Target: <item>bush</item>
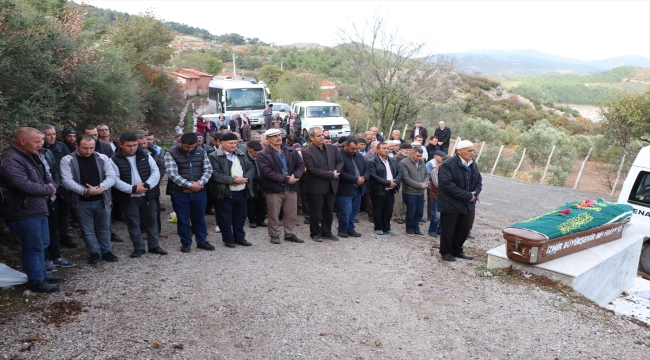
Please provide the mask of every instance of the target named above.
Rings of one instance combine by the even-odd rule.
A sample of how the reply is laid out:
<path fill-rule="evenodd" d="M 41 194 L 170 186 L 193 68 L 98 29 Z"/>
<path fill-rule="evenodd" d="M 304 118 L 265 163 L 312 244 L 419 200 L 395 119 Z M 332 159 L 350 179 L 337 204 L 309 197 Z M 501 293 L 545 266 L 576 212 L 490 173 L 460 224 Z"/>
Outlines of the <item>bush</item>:
<path fill-rule="evenodd" d="M 548 171 L 546 181 L 549 185 L 563 187 L 565 184 L 570 172 L 565 170 L 562 166 L 554 165 L 550 165 Z"/>
<path fill-rule="evenodd" d="M 528 172 L 531 177 L 532 182 L 539 183 L 541 180 L 543 174 L 543 170 L 541 169 L 535 168 Z"/>

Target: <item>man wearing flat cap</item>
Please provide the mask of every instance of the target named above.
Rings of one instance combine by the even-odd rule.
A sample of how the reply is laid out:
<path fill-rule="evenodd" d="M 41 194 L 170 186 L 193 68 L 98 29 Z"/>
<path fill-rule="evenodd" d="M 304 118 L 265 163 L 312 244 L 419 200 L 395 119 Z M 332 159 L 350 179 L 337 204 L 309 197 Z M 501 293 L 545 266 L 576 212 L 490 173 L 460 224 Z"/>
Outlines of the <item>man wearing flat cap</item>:
<path fill-rule="evenodd" d="M 215 199 L 216 219 L 222 234 L 222 240 L 226 247 L 233 248 L 237 245 L 246 246 L 253 245 L 245 239 L 244 225 L 247 214 L 247 199 L 253 197 L 253 187 L 252 181 L 255 171 L 246 154 L 238 148 L 238 137 L 233 133 L 226 133 L 221 138 L 221 147 L 208 156 L 213 170 L 209 184 L 210 192 Z"/>
<path fill-rule="evenodd" d="M 438 205 L 441 217 L 440 253 L 445 261 L 455 261 L 457 257 L 470 260 L 474 258 L 463 252 L 463 245 L 468 236 L 471 216 L 477 199 L 482 189 L 482 178 L 477 165 L 473 158 L 475 147 L 473 143 L 467 140 L 462 140 L 456 146 L 457 154 L 451 158 L 443 162 L 438 171 Z"/>
<path fill-rule="evenodd" d="M 284 240 L 297 243 L 305 242 L 296 236 L 294 231 L 297 217 L 297 203 L 299 186 L 298 182 L 304 173 L 305 166 L 302 158 L 294 148 L 282 144 L 282 131 L 278 129 L 269 129 L 263 134 L 269 144 L 257 155 L 257 162 L 262 180 L 262 185 L 268 209 L 268 232 L 272 244 L 281 244 L 281 231 L 279 223 L 280 210 L 283 209 Z"/>

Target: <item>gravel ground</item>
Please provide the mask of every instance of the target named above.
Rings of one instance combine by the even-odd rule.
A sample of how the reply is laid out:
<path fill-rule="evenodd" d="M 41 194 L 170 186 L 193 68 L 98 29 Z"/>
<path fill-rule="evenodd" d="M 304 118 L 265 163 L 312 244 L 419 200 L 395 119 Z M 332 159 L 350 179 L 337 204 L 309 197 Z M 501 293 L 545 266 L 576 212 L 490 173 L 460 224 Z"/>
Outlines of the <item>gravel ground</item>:
<path fill-rule="evenodd" d="M 597 196 L 485 175 L 475 230 L 478 239 L 467 242 L 468 252 L 479 256 L 473 261 L 442 262 L 436 251 L 437 239 L 376 236 L 364 213 L 359 216 L 362 238 L 318 243 L 308 240 L 308 225 L 301 224 L 296 231 L 307 242 L 303 244 L 270 245 L 265 228 L 245 229 L 254 247 L 223 248 L 219 235 L 214 233 L 214 217 L 209 217 L 210 241 L 218 247 L 213 253 L 194 248 L 190 254 L 180 253 L 179 239 L 174 235 L 162 240 L 162 246 L 171 253 L 166 256 L 146 255 L 139 259 L 128 258 L 132 248 L 129 242 L 114 246 L 119 263 L 101 263 L 98 268 L 86 264 L 81 253 L 77 259 L 79 266 L 70 270 L 71 280 L 63 284 L 60 294 L 29 296 L 33 307 L 16 313 L 0 324 L 0 359 L 18 355 L 31 359 L 144 359 L 148 358 L 227 359 L 257 358 L 356 359 L 388 358 L 407 359 L 447 358 L 461 359 L 528 358 L 603 358 L 646 359 L 650 350 L 650 330 L 600 308 L 581 297 L 554 288 L 505 277 L 488 278 L 477 275 L 486 262 L 485 251 L 502 243 L 500 229 L 511 223 L 571 201 Z M 53 302 L 79 301 L 84 310 L 64 324 L 52 324 L 43 320 Z M 115 226 L 120 235 L 127 236 L 123 222 Z M 165 224 L 165 231 L 175 235 L 175 225 Z M 167 215 L 172 210 L 167 197 L 163 197 Z M 28 338 L 29 350 L 20 351 Z M 403 233 L 403 224 L 393 228 Z"/>

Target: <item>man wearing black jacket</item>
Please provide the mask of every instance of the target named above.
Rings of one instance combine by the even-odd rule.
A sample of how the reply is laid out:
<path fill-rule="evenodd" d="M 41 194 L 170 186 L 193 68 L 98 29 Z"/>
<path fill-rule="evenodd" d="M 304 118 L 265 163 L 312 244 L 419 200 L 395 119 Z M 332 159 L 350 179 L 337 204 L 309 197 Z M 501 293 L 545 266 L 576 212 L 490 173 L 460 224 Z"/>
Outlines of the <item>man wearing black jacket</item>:
<path fill-rule="evenodd" d="M 137 136 L 131 132 L 125 132 L 120 137 L 121 147 L 117 148 L 112 158 L 116 176 L 116 180 L 112 194 L 114 203 L 119 203 L 125 214 L 129 236 L 135 248 L 130 257 L 137 258 L 145 254 L 145 248 L 140 228 L 140 218 L 142 217 L 147 238 L 148 252 L 160 255 L 168 254 L 159 246 L 156 216 L 157 207 L 155 199 L 160 193 L 159 185 L 160 173 L 157 165 L 148 152 L 139 146 Z"/>
<path fill-rule="evenodd" d="M 368 190 L 371 196 L 373 207 L 373 216 L 375 233 L 379 235 L 387 234 L 395 236 L 397 234 L 391 230 L 390 220 L 392 216 L 396 192 L 399 190 L 399 184 L 402 179 L 402 171 L 397 161 L 393 158 L 388 156 L 389 150 L 388 144 L 384 142 L 378 145 L 377 155 L 368 160 L 370 175 Z"/>
<path fill-rule="evenodd" d="M 61 186 L 57 187 L 56 205 L 58 208 L 58 221 L 57 225 L 58 237 L 58 243 L 62 246 L 68 248 L 78 248 L 77 244 L 72 241 L 69 232 L 69 224 L 70 204 L 68 200 L 67 190 Z M 61 159 L 70 153 L 68 146 L 62 142 L 56 141 L 56 131 L 54 126 L 48 124 L 40 127 L 44 134 L 44 148 L 49 149 L 54 157 L 57 172 L 60 165 Z M 76 135 L 72 129 L 68 129 L 73 136 L 76 140 Z M 72 151 L 76 150 L 76 145 L 73 149 Z"/>
<path fill-rule="evenodd" d="M 456 145 L 457 155 L 443 162 L 438 171 L 438 207 L 441 217 L 440 253 L 445 261 L 455 261 L 456 257 L 470 260 L 474 258 L 463 252 L 463 245 L 468 236 L 470 223 L 470 218 L 475 206 L 476 201 L 482 189 L 482 178 L 477 165 L 473 160 L 475 147 L 469 140 L 463 140 Z"/>
<path fill-rule="evenodd" d="M 451 129 L 447 128 L 444 121 L 440 121 L 439 126 L 434 132 L 434 136 L 438 137 L 438 145 L 440 146 L 440 150 L 448 154 L 448 149 L 450 144 L 451 134 Z"/>
<path fill-rule="evenodd" d="M 255 171 L 252 179 L 254 196 L 248 199 L 248 210 L 249 228 L 263 227 L 267 227 L 267 223 L 265 221 L 267 210 L 267 206 L 263 191 L 262 190 L 262 180 L 259 168 L 257 162 L 257 157 L 259 153 L 263 148 L 259 142 L 254 140 L 252 140 L 247 143 L 247 156 Z"/>
<path fill-rule="evenodd" d="M 350 137 L 343 143 L 343 147 L 340 151 L 344 164 L 340 176 L 340 181 L 336 197 L 338 212 L 338 236 L 345 238 L 351 236 L 360 238 L 361 234 L 355 231 L 355 223 L 356 217 L 360 209 L 361 199 L 366 189 L 366 182 L 370 175 L 368 166 L 362 155 L 358 151 L 358 142 L 354 137 Z"/>

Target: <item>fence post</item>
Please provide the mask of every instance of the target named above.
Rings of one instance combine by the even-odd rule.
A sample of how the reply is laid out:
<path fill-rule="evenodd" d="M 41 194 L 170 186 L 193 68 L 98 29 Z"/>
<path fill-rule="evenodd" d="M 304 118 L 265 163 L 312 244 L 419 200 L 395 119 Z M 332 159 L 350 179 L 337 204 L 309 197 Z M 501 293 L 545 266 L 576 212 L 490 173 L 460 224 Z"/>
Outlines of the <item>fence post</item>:
<path fill-rule="evenodd" d="M 355 136 L 357 134 L 358 128 L 357 129 L 358 121 L 358 117 L 355 121 L 354 132 Z"/>
<path fill-rule="evenodd" d="M 406 124 L 404 128 L 404 130 L 402 134 L 402 138 L 404 138 L 408 127 L 408 124 Z"/>
<path fill-rule="evenodd" d="M 526 149 L 525 147 L 522 153 L 522 156 L 519 163 L 518 164 L 517 168 L 515 169 L 513 174 L 512 179 L 515 179 L 516 174 L 520 168 L 522 164 L 525 157 Z"/>
<path fill-rule="evenodd" d="M 393 133 L 392 132 L 395 121 L 394 119 L 391 124 L 389 134 Z"/>
<path fill-rule="evenodd" d="M 614 185 L 610 194 L 612 197 L 615 192 L 618 182 L 620 178 L 620 174 L 625 160 L 626 154 L 624 153 L 623 157 L 618 170 L 617 172 L 617 176 Z"/>
<path fill-rule="evenodd" d="M 499 152 L 492 169 L 490 175 L 493 175 L 494 172 L 498 163 L 500 157 L 503 149 L 504 147 L 504 145 L 501 145 Z"/>
<path fill-rule="evenodd" d="M 457 145 L 461 140 L 461 138 L 459 137 L 457 137 L 451 152 L 452 156 L 455 154 L 455 150 Z"/>
<path fill-rule="evenodd" d="M 370 119 L 368 119 L 367 121 L 366 130 L 365 128 L 364 132 L 369 130 L 369 125 Z"/>
<path fill-rule="evenodd" d="M 593 148 L 590 148 L 587 155 L 586 156 L 582 163 L 578 174 L 573 188 L 575 191 L 578 187 L 578 185 L 580 180 L 586 163 L 589 158 Z"/>
<path fill-rule="evenodd" d="M 481 156 L 485 143 L 486 142 L 482 142 L 481 147 L 479 151 L 478 155 L 475 161 L 478 163 L 479 160 Z"/>
<path fill-rule="evenodd" d="M 548 158 L 547 162 L 543 175 L 541 179 L 540 184 L 543 184 L 549 167 L 550 165 L 551 159 L 554 152 L 556 146 L 554 145 L 553 144 L 552 150 Z"/>

